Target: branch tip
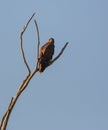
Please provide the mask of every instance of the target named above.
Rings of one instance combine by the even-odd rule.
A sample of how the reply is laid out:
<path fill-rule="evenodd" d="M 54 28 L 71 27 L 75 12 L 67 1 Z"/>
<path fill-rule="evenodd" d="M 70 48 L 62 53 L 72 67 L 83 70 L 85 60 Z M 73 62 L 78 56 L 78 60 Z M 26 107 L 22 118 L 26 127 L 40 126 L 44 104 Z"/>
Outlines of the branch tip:
<path fill-rule="evenodd" d="M 63 47 L 60 52 L 49 64 L 49 66 L 55 62 L 62 54 L 69 43 L 67 41 L 66 43 Z"/>

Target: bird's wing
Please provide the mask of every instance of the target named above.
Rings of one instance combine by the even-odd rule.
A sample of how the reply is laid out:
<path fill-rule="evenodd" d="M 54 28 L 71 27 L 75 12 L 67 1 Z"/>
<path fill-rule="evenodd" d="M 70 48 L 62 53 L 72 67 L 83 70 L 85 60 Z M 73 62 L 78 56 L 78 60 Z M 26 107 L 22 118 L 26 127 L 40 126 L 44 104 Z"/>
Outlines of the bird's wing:
<path fill-rule="evenodd" d="M 55 47 L 53 43 L 51 44 L 46 43 L 45 45 L 41 47 L 40 52 L 40 58 L 42 55 L 45 59 L 50 60 L 51 60 L 54 53 L 54 47 Z"/>

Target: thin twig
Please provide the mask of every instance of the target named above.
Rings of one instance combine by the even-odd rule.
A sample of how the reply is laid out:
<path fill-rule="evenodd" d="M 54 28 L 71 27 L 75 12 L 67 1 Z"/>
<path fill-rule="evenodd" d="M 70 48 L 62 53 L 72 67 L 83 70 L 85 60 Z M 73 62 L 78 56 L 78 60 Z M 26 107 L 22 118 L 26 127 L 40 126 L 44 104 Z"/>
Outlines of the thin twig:
<path fill-rule="evenodd" d="M 38 40 L 37 44 L 38 42 L 37 49 L 37 58 L 39 58 L 39 51 L 40 39 L 39 31 L 38 26 L 36 20 L 34 20 L 35 25 L 37 34 Z"/>
<path fill-rule="evenodd" d="M 20 34 L 20 48 L 23 60 L 25 65 L 27 69 L 29 74 L 31 73 L 30 67 L 29 66 L 27 62 L 25 57 L 22 43 L 23 43 L 23 38 L 22 40 L 23 35 L 27 28 L 30 22 L 35 14 L 34 12 L 33 14 L 30 18 L 27 23 L 23 28 L 23 30 Z"/>
<path fill-rule="evenodd" d="M 34 21 L 37 34 L 37 39 L 38 37 L 37 44 L 37 52 L 36 65 L 36 69 L 38 69 L 38 65 L 39 53 L 40 40 L 39 29 L 38 30 L 38 25 L 35 19 Z"/>
<path fill-rule="evenodd" d="M 51 61 L 50 60 L 49 66 L 52 64 L 61 56 L 68 44 L 68 41 L 61 50 L 59 54 Z"/>

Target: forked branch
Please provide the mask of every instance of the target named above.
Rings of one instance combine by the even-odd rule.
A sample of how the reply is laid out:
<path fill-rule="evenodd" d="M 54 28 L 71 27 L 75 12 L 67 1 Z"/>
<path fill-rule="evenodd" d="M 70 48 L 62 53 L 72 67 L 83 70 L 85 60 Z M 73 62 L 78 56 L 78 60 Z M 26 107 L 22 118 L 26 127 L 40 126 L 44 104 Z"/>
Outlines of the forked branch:
<path fill-rule="evenodd" d="M 21 44 L 23 44 L 23 40 L 22 37 L 28 26 L 28 25 L 32 19 L 35 14 L 35 12 L 30 18 L 27 23 L 24 27 L 23 30 L 20 35 L 20 45 L 22 57 L 25 65 L 28 71 L 28 74 L 25 79 L 20 86 L 15 96 L 13 97 L 12 98 L 6 111 L 1 121 L 0 126 L 0 130 L 6 130 L 7 124 L 9 120 L 9 118 L 14 107 L 19 97 L 25 89 L 33 76 L 34 76 L 37 71 L 35 68 L 34 70 L 31 74 L 30 68 L 27 63 L 24 53 L 23 49 L 23 45 Z"/>
<path fill-rule="evenodd" d="M 40 39 L 38 26 L 36 20 L 34 20 L 35 25 L 38 39 L 37 46 L 37 54 L 36 65 L 33 71 L 31 72 L 30 68 L 26 60 L 23 48 L 23 35 L 27 28 L 29 24 L 33 17 L 34 17 L 35 13 L 33 13 L 33 14 L 28 21 L 24 27 L 21 33 L 20 34 L 20 47 L 23 60 L 28 72 L 28 73 L 21 85 L 19 86 L 18 91 L 17 91 L 15 96 L 11 98 L 11 100 L 5 113 L 3 117 L 2 118 L 0 125 L 0 130 L 6 130 L 7 124 L 9 122 L 9 118 L 14 107 L 18 99 L 22 93 L 27 87 L 29 83 L 32 78 L 36 73 L 37 72 L 39 71 L 38 66 L 39 62 L 38 58 L 39 60 L 39 53 Z M 62 54 L 68 44 L 69 43 L 66 43 L 59 54 L 49 63 L 49 66 L 57 60 Z"/>

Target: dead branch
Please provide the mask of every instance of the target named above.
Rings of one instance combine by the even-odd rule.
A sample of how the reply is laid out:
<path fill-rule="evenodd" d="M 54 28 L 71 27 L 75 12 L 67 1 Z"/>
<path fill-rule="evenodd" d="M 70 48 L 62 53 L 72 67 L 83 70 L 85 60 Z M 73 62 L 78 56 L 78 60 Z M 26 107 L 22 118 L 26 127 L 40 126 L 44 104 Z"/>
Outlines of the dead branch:
<path fill-rule="evenodd" d="M 28 25 L 35 14 L 35 12 L 28 21 L 24 28 L 23 29 L 22 33 L 21 31 L 20 40 L 20 44 L 21 52 L 24 62 L 25 66 L 26 66 L 29 73 L 28 74 L 25 79 L 20 86 L 14 98 L 13 96 L 6 111 L 4 115 L 0 124 L 0 130 L 6 130 L 7 124 L 12 111 L 19 97 L 25 89 L 30 81 L 31 79 L 35 74 L 38 70 L 36 68 L 31 74 L 30 68 L 27 63 L 26 60 L 23 49 L 22 45 L 23 43 L 22 37 L 24 32 L 25 32 L 28 26 Z"/>
<path fill-rule="evenodd" d="M 37 34 L 38 41 L 37 42 L 37 52 L 36 65 L 36 69 L 38 69 L 38 65 L 39 53 L 40 40 L 39 29 L 38 30 L 38 25 L 35 19 L 34 21 Z"/>
<path fill-rule="evenodd" d="M 30 18 L 24 27 L 23 30 L 20 34 L 20 47 L 23 60 L 28 72 L 28 73 L 21 85 L 19 86 L 18 91 L 17 91 L 15 96 L 11 98 L 11 100 L 5 113 L 1 121 L 0 126 L 0 130 L 6 130 L 7 124 L 8 124 L 11 113 L 18 99 L 22 93 L 27 87 L 29 83 L 32 78 L 36 73 L 36 71 L 37 73 L 39 69 L 38 68 L 39 57 L 39 53 L 40 39 L 38 26 L 36 20 L 34 20 L 35 25 L 37 33 L 38 40 L 37 45 L 37 53 L 36 66 L 32 72 L 31 71 L 29 66 L 26 60 L 23 48 L 23 35 L 27 28 L 30 22 L 35 14 L 35 12 Z M 59 54 L 49 63 L 49 66 L 57 60 L 62 54 L 64 50 L 68 44 L 69 43 L 66 43 Z"/>
<path fill-rule="evenodd" d="M 37 49 L 37 58 L 39 58 L 39 51 L 40 39 L 39 31 L 38 26 L 36 20 L 34 20 L 35 25 L 37 33 L 38 40 L 37 44 L 38 42 Z"/>
<path fill-rule="evenodd" d="M 68 44 L 68 41 L 61 50 L 59 54 L 51 61 L 50 60 L 49 67 L 51 65 L 61 56 Z"/>
<path fill-rule="evenodd" d="M 27 62 L 24 54 L 23 47 L 22 42 L 23 44 L 23 38 L 22 40 L 23 35 L 27 28 L 29 24 L 33 17 L 34 17 L 35 13 L 33 13 L 33 14 L 30 18 L 25 26 L 24 26 L 22 31 L 20 35 L 20 48 L 22 55 L 23 60 L 25 65 L 27 69 L 29 74 L 31 73 L 30 67 L 29 66 Z"/>

